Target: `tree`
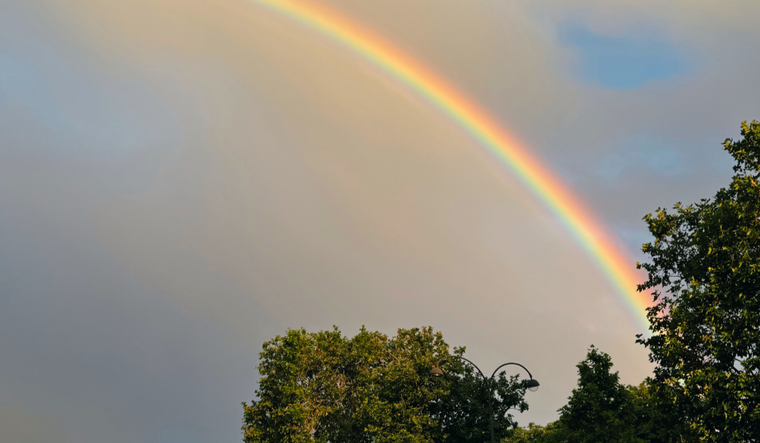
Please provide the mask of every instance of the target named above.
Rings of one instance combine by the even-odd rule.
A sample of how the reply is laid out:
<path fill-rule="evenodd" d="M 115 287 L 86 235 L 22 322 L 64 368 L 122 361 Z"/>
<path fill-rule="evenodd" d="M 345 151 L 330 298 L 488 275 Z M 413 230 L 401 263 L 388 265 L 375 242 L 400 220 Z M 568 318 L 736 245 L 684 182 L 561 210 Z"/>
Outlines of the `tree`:
<path fill-rule="evenodd" d="M 573 390 L 568 402 L 560 411 L 559 427 L 567 441 L 581 443 L 624 443 L 645 442 L 638 435 L 633 395 L 630 389 L 620 383 L 618 372 L 610 372 L 613 365 L 609 355 L 591 346 L 586 358 L 577 365 L 579 377 L 577 388 Z"/>
<path fill-rule="evenodd" d="M 614 442 L 631 443 L 638 442 L 659 443 L 668 441 L 661 438 L 660 433 L 667 431 L 656 427 L 662 423 L 652 410 L 653 400 L 649 386 L 645 382 L 636 387 L 620 384 L 618 372 L 611 372 L 613 364 L 609 355 L 591 346 L 585 359 L 577 365 L 579 378 L 577 388 L 573 390 L 567 404 L 559 410 L 560 419 L 541 427 L 532 423 L 526 428 L 519 428 L 504 442 L 513 443 L 594 443 Z"/>
<path fill-rule="evenodd" d="M 448 372 L 449 391 L 431 409 L 432 415 L 438 419 L 443 433 L 443 438 L 435 441 L 454 442 L 458 443 L 471 442 L 481 443 L 490 440 L 490 421 L 492 416 L 494 423 L 494 434 L 499 439 L 510 434 L 517 424 L 508 412 L 512 409 L 522 412 L 528 408 L 524 400 L 525 388 L 516 374 L 508 378 L 504 372 L 500 372 L 495 379 L 484 380 L 473 367 L 456 360 L 450 360 L 442 364 Z M 462 352 L 454 354 L 461 356 Z"/>
<path fill-rule="evenodd" d="M 547 423 L 546 427 L 530 423 L 527 428 L 517 427 L 511 436 L 502 441 L 505 443 L 564 443 L 569 441 L 565 433 L 561 427 L 558 421 Z"/>
<path fill-rule="evenodd" d="M 664 403 L 662 398 L 655 395 L 656 391 L 651 384 L 652 380 L 648 379 L 637 386 L 630 386 L 626 387 L 632 398 L 632 407 L 633 425 L 637 437 L 645 442 L 656 443 L 671 443 L 682 442 L 682 436 L 686 435 L 679 427 L 680 422 L 669 403 Z"/>
<path fill-rule="evenodd" d="M 667 405 L 674 426 L 681 426 L 684 439 L 717 442 L 759 442 L 760 438 L 760 187 L 760 123 L 741 124 L 741 140 L 726 139 L 723 147 L 735 158 L 734 175 L 729 187 L 720 189 L 714 197 L 689 206 L 675 205 L 672 212 L 660 209 L 644 218 L 655 241 L 642 246 L 651 261 L 638 266 L 648 271 L 648 279 L 638 290 L 651 290 L 655 304 L 647 311 L 652 335 L 648 339 L 639 335 L 638 342 L 649 348 L 651 361 L 656 363 L 652 384 L 660 405 Z"/>
<path fill-rule="evenodd" d="M 486 440 L 488 431 L 485 401 L 494 401 L 496 427 L 503 436 L 515 426 L 512 417 L 506 413 L 510 408 L 527 409 L 524 399 L 525 387 L 515 377 L 507 378 L 501 373 L 493 396 L 469 368 L 454 360 L 446 365 L 447 377 L 435 378 L 430 376 L 430 369 L 449 353 L 449 347 L 444 341 L 441 334 L 429 328 L 399 329 L 395 338 L 363 329 L 353 338 L 344 337 L 338 329 L 309 333 L 302 329 L 292 330 L 265 343 L 260 354 L 258 399 L 244 405 L 243 432 L 245 442 L 290 443 L 310 442 L 353 443 L 399 443 L 480 442 Z M 462 356 L 465 348 L 455 348 L 452 354 Z"/>

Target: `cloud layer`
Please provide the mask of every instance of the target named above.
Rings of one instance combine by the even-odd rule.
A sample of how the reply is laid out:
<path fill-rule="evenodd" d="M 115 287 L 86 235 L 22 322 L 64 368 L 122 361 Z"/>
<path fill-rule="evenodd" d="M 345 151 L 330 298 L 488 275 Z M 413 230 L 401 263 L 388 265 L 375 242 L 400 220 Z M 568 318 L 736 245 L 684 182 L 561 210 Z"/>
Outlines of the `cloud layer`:
<path fill-rule="evenodd" d="M 333 42 L 251 3 L 238 1 L 47 2 L 42 8 L 13 0 L 0 6 L 0 307 L 0 427 L 4 441 L 150 442 L 239 441 L 240 402 L 253 398 L 260 343 L 290 327 L 328 328 L 335 324 L 351 335 L 362 325 L 391 333 L 398 327 L 433 325 L 486 369 L 508 360 L 524 363 L 542 383 L 520 423 L 551 421 L 576 382 L 575 367 L 591 343 L 611 353 L 625 383 L 638 383 L 649 373 L 645 350 L 634 344 L 635 324 L 597 268 L 550 215 L 468 137 L 418 97 Z M 737 135 L 739 121 L 758 117 L 759 91 L 749 87 L 760 72 L 760 62 L 754 57 L 760 38 L 750 18 L 754 3 L 674 2 L 364 2 L 334 1 L 330 5 L 389 38 L 476 99 L 575 187 L 634 253 L 647 236 L 640 218 L 658 207 L 705 198 L 729 180 L 731 163 L 719 146 L 724 137 Z M 596 42 L 662 42 L 667 51 L 645 61 L 653 66 L 634 82 L 611 70 L 612 85 L 583 75 Z M 593 44 L 574 43 L 562 30 L 573 28 Z M 669 59 L 683 60 L 688 69 L 666 70 Z"/>

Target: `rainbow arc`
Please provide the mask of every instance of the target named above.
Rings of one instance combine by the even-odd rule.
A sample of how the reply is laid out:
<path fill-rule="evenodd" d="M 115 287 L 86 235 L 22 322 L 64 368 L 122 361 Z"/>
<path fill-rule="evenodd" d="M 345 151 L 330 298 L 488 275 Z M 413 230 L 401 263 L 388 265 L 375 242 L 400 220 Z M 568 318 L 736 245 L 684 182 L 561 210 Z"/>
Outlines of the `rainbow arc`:
<path fill-rule="evenodd" d="M 635 291 L 638 279 L 634 264 L 590 209 L 545 165 L 499 125 L 497 121 L 473 101 L 448 84 L 439 76 L 398 48 L 338 13 L 312 2 L 289 0 L 246 0 L 263 6 L 318 32 L 344 46 L 375 65 L 419 95 L 477 140 L 478 144 L 503 165 L 552 212 L 592 259 L 612 285 L 639 328 L 644 332 L 649 329 L 645 310 L 649 303 L 648 297 Z"/>

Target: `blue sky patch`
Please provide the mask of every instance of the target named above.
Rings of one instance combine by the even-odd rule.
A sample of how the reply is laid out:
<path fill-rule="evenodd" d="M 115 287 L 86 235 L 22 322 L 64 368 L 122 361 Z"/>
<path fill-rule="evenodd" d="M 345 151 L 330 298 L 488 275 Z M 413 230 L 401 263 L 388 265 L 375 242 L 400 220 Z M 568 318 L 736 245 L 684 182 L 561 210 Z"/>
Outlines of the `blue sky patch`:
<path fill-rule="evenodd" d="M 674 176 L 685 172 L 686 168 L 685 160 L 679 151 L 675 149 L 674 144 L 656 137 L 640 135 L 625 139 L 616 149 L 600 159 L 596 166 L 596 171 L 598 175 L 608 180 L 616 180 L 623 174 L 639 170 L 647 170 L 661 176 Z"/>
<path fill-rule="evenodd" d="M 639 28 L 618 36 L 612 36 L 597 34 L 577 24 L 562 26 L 559 30 L 559 39 L 563 44 L 573 47 L 580 55 L 575 69 L 578 76 L 584 81 L 613 89 L 631 89 L 639 87 L 652 80 L 667 80 L 685 73 L 688 68 L 685 55 L 675 47 L 661 35 L 646 28 Z"/>

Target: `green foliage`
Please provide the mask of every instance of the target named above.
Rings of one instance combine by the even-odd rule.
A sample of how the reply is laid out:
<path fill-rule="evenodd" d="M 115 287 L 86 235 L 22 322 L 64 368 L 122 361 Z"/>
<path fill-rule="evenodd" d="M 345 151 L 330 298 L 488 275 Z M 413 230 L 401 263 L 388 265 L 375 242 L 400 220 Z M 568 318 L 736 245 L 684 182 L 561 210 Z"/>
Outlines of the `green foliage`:
<path fill-rule="evenodd" d="M 442 438 L 435 441 L 458 442 L 479 442 L 490 441 L 490 425 L 489 416 L 493 416 L 495 437 L 509 435 L 516 425 L 508 410 L 513 409 L 522 412 L 528 408 L 524 400 L 525 389 L 518 376 L 506 377 L 503 371 L 493 380 L 489 380 L 485 383 L 472 367 L 456 360 L 448 360 L 443 367 L 447 370 L 449 387 L 447 395 L 443 396 L 431 409 L 432 415 L 438 419 L 442 429 Z"/>
<path fill-rule="evenodd" d="M 634 398 L 631 391 L 619 382 L 618 372 L 610 372 L 613 365 L 609 355 L 592 346 L 585 359 L 577 365 L 579 377 L 578 386 L 572 393 L 567 404 L 561 408 L 559 424 L 568 441 L 581 443 L 630 442 L 644 442 L 638 436 L 634 406 Z"/>
<path fill-rule="evenodd" d="M 528 428 L 517 428 L 511 437 L 504 441 L 510 443 L 597 443 L 614 442 L 627 443 L 660 442 L 653 426 L 655 418 L 651 411 L 651 396 L 648 388 L 644 383 L 637 387 L 627 386 L 620 383 L 618 373 L 611 371 L 613 366 L 610 356 L 592 346 L 584 360 L 577 365 L 579 378 L 577 388 L 573 390 L 567 404 L 559 410 L 560 414 L 559 420 L 544 427 L 530 424 Z"/>
<path fill-rule="evenodd" d="M 543 426 L 537 425 L 531 422 L 527 428 L 517 427 L 511 436 L 503 440 L 502 443 L 563 443 L 568 441 L 566 433 L 558 422 L 553 422 Z"/>
<path fill-rule="evenodd" d="M 685 441 L 736 442 L 756 442 L 760 440 L 760 188 L 760 122 L 741 125 L 742 141 L 725 140 L 724 147 L 736 160 L 734 177 L 729 187 L 720 189 L 714 197 L 689 206 L 675 205 L 672 212 L 661 209 L 644 217 L 656 241 L 644 245 L 643 250 L 652 261 L 639 265 L 648 271 L 648 280 L 638 290 L 651 290 L 656 304 L 648 312 L 652 337 L 637 340 L 649 348 L 651 360 L 657 364 L 652 382 L 652 398 L 662 415 L 671 421 L 665 424 L 680 433 Z"/>
<path fill-rule="evenodd" d="M 363 328 L 354 338 L 343 337 L 338 329 L 309 333 L 304 330 L 292 330 L 265 343 L 260 355 L 258 399 L 244 405 L 243 433 L 245 442 L 290 443 L 302 442 L 393 443 L 482 442 L 488 439 L 488 401 L 493 402 L 497 435 L 506 435 L 515 425 L 507 412 L 510 408 L 527 409 L 523 397 L 526 390 L 516 377 L 507 378 L 502 374 L 495 383 L 496 397 L 490 394 L 482 379 L 476 378 L 471 369 L 456 360 L 446 360 L 446 377 L 435 378 L 430 375 L 431 368 L 450 353 L 440 333 L 428 328 L 401 330 L 392 339 L 378 332 L 370 332 Z M 453 355 L 461 356 L 465 349 L 454 349 Z"/>

